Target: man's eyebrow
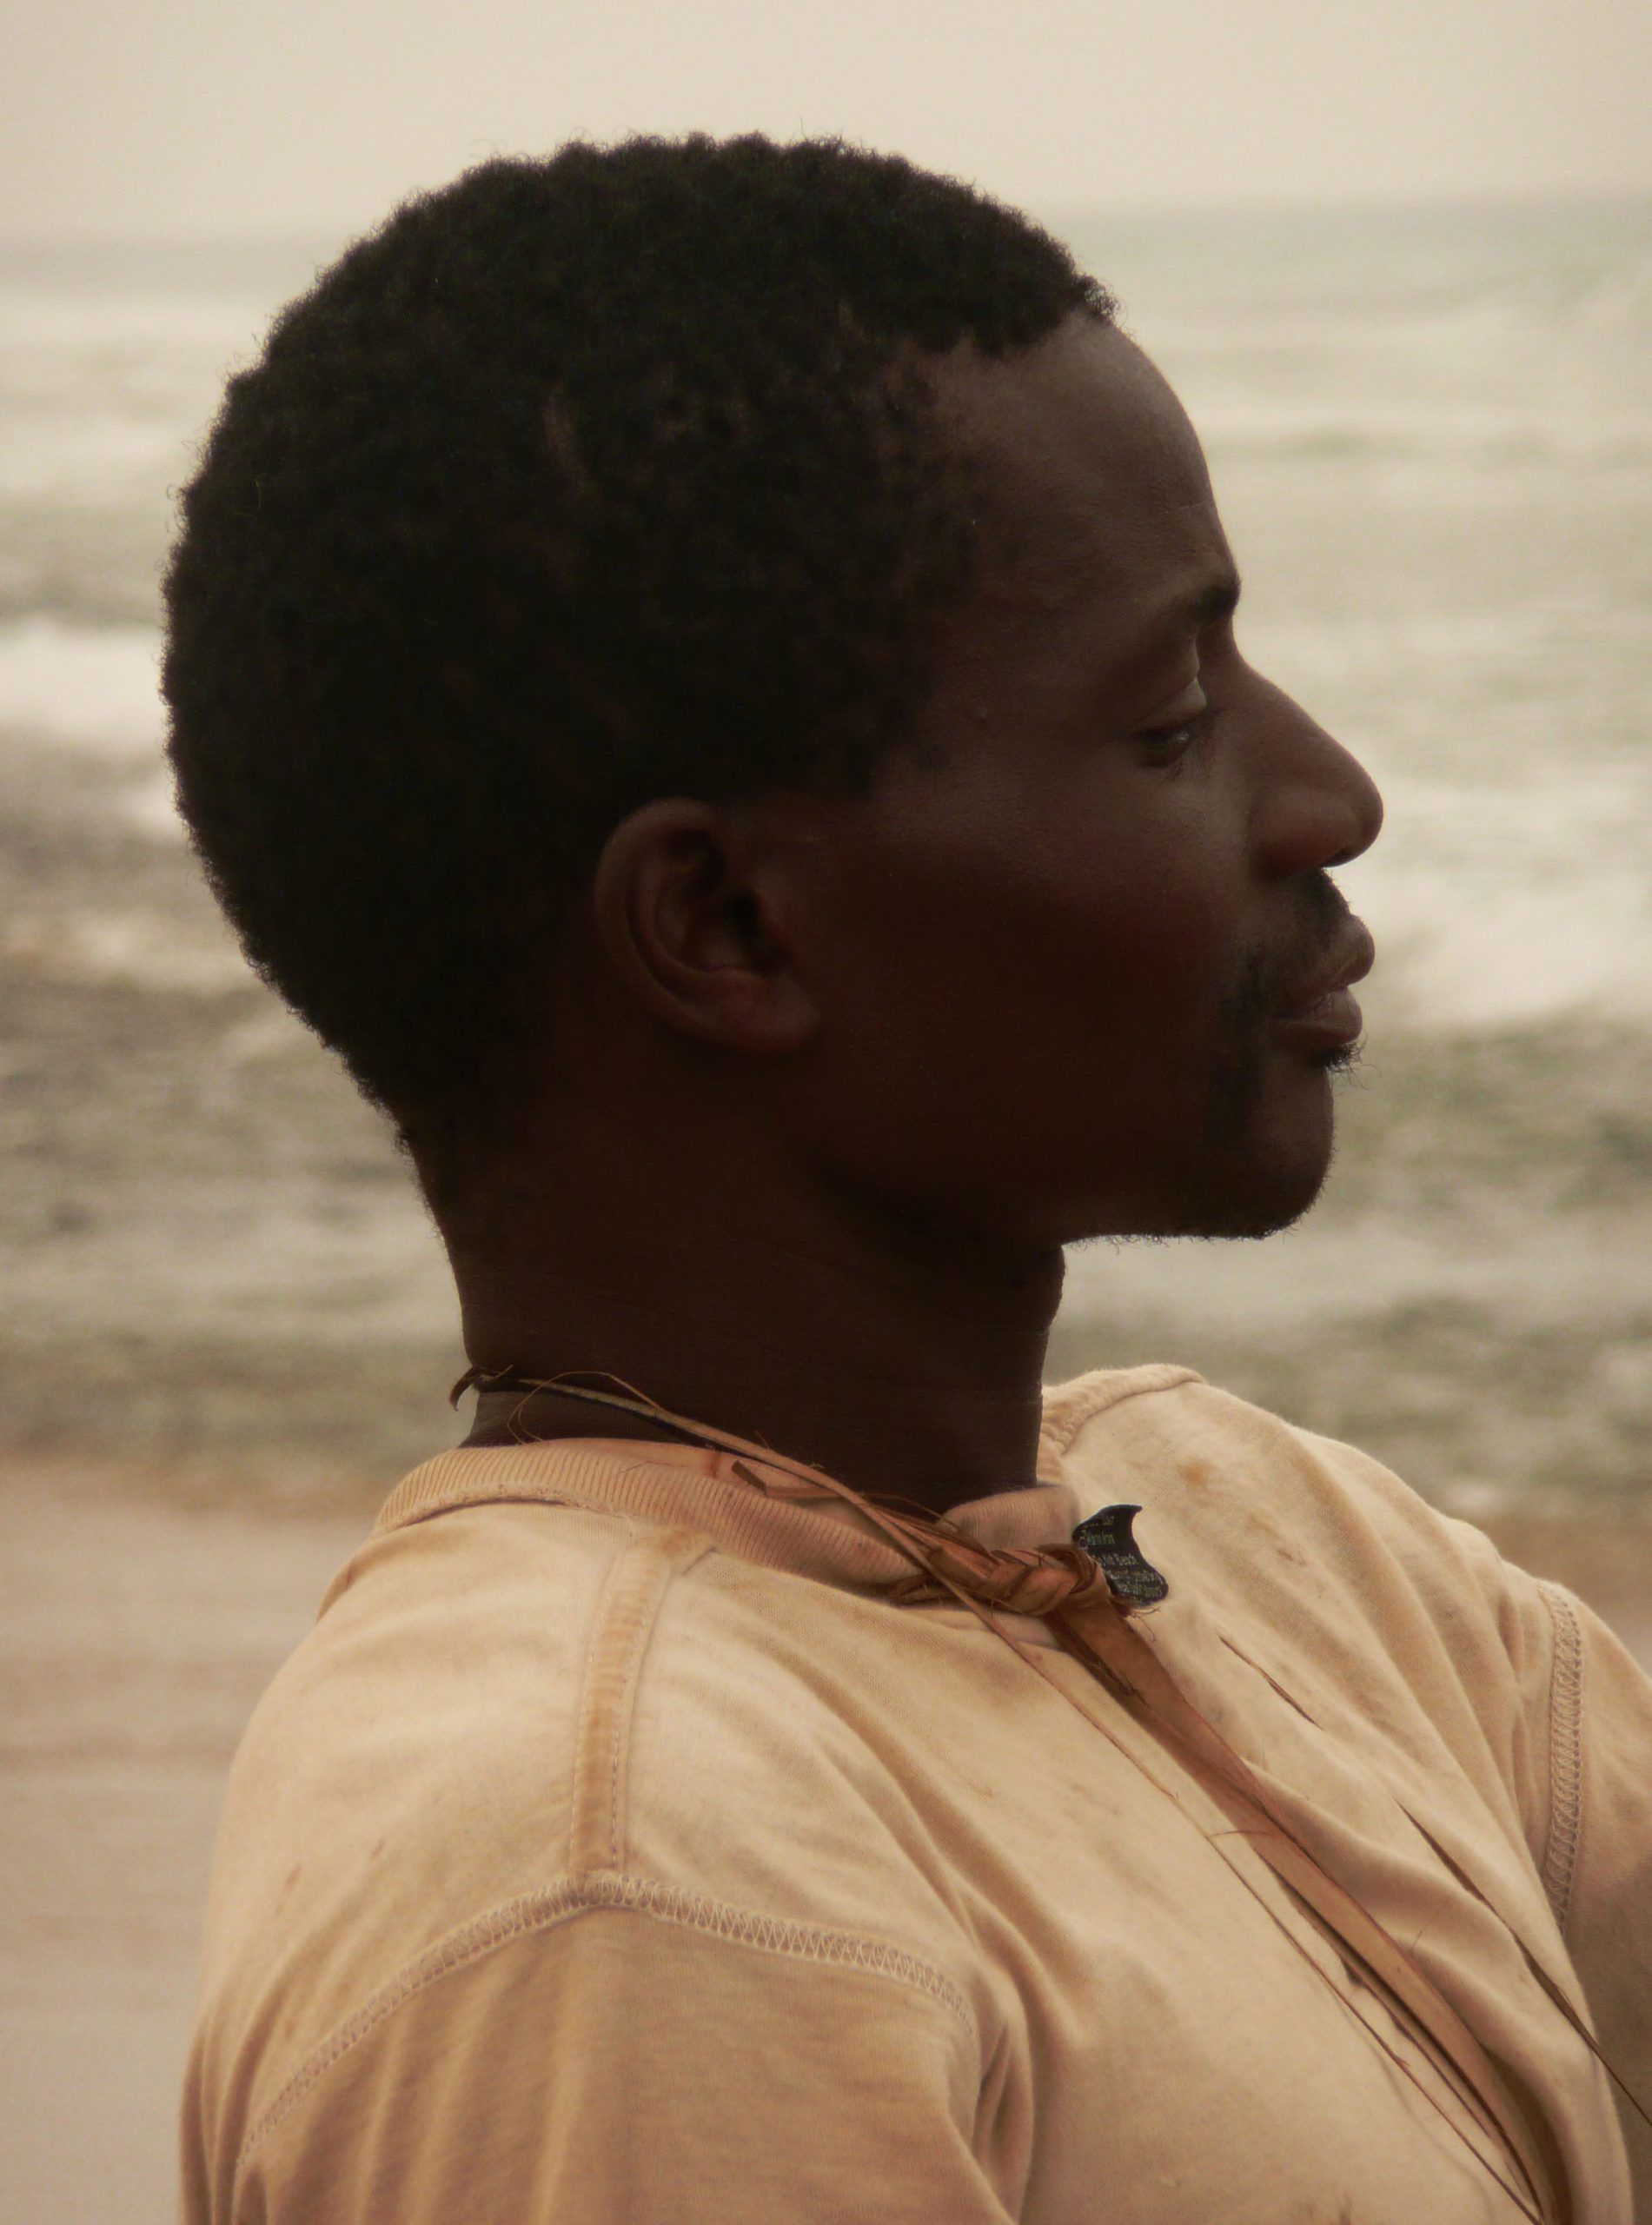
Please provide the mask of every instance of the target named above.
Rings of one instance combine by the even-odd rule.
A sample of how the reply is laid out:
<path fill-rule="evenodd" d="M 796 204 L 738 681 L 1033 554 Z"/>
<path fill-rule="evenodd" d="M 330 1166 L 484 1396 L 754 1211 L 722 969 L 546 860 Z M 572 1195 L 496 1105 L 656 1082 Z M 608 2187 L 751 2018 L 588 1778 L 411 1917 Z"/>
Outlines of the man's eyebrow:
<path fill-rule="evenodd" d="M 1242 581 L 1237 571 L 1228 571 L 1187 597 L 1182 598 L 1159 614 L 1146 630 L 1158 641 L 1168 641 L 1190 632 L 1202 631 L 1231 617 L 1241 599 Z"/>
<path fill-rule="evenodd" d="M 1114 678 L 1122 680 L 1144 670 L 1167 656 L 1190 637 L 1231 617 L 1241 599 L 1242 581 L 1237 571 L 1229 569 L 1191 594 L 1178 595 L 1133 628 L 1114 662 Z"/>

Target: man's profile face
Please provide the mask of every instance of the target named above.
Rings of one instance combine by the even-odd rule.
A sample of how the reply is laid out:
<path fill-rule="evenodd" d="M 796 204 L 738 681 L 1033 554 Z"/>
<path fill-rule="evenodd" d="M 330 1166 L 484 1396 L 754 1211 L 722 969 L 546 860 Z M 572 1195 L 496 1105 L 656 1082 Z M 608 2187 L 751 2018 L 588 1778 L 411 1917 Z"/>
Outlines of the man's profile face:
<path fill-rule="evenodd" d="M 1076 318 L 1044 342 L 998 361 L 956 356 L 939 373 L 945 419 L 982 470 L 983 558 L 978 587 L 946 623 L 936 686 L 909 750 L 891 760 L 872 798 L 841 808 L 830 839 L 806 854 L 808 964 L 825 1023 L 806 1056 L 778 1081 L 788 1134 L 839 1186 L 938 1229 L 1039 1245 L 1112 1234 L 1265 1234 L 1298 1218 L 1317 1195 L 1331 1157 L 1333 1037 L 1291 1034 L 1277 1016 L 1370 960 L 1325 870 L 1366 849 L 1382 822 L 1378 794 L 1355 760 L 1242 658 L 1231 621 L 1237 577 L 1197 437 L 1167 384 L 1122 334 Z"/>

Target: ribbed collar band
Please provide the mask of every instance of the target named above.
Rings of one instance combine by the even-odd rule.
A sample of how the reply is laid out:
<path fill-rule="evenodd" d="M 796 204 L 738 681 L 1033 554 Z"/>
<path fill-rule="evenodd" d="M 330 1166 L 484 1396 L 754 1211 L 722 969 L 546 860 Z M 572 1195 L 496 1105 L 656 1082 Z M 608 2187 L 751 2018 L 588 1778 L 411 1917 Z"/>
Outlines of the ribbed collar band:
<path fill-rule="evenodd" d="M 917 1573 L 918 1564 L 860 1508 L 825 1491 L 805 1504 L 789 1495 L 797 1486 L 789 1474 L 766 1463 L 760 1447 L 744 1454 L 707 1446 L 591 1437 L 450 1449 L 420 1465 L 396 1486 L 380 1511 L 375 1530 L 388 1531 L 461 1506 L 509 1499 L 546 1500 L 700 1531 L 736 1558 L 852 1589 L 891 1591 Z M 1072 1553 L 1071 1533 L 1087 1510 L 1065 1471 L 1064 1447 L 1046 1427 L 1037 1461 L 1038 1484 L 961 1503 L 945 1521 L 986 1554 L 1038 1554 L 1056 1547 Z M 1005 1586 L 989 1583 L 986 1590 L 1005 1606 L 1015 1586 L 1012 1563 Z M 495 1393 L 505 1406 L 516 1403 L 508 1393 Z"/>

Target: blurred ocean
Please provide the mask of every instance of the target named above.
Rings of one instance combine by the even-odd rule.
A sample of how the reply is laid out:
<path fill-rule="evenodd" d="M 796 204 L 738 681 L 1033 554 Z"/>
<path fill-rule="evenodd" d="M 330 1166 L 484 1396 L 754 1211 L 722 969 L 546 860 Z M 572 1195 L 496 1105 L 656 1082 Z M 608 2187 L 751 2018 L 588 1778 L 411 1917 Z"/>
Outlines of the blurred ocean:
<path fill-rule="evenodd" d="M 1058 1360 L 1178 1357 L 1323 1427 L 1360 1429 L 1438 1493 L 1638 1489 L 1652 1400 L 1651 1155 L 1646 1101 L 1652 1042 L 1652 202 L 1052 220 L 1123 301 L 1125 324 L 1177 385 L 1203 438 L 1246 589 L 1239 625 L 1248 654 L 1364 759 L 1387 797 L 1385 834 L 1342 882 L 1378 937 L 1367 1070 L 1350 1098 L 1339 1165 L 1319 1212 L 1271 1246 L 1091 1247 L 1075 1252 Z M 260 1429 L 314 1381 L 323 1347 L 375 1351 L 395 1382 L 435 1382 L 427 1353 L 456 1346 L 441 1256 L 384 1139 L 320 1053 L 247 973 L 199 886 L 170 805 L 156 686 L 157 580 L 173 509 L 226 378 L 333 243 L 0 250 L 0 802 L 9 897 L 0 919 L 0 1132 L 24 1172 L 6 1219 L 11 1431 L 42 1445 L 66 1425 L 43 1385 L 62 1350 L 92 1351 L 107 1412 L 142 1417 L 156 1449 Z M 1480 1407 L 1548 1368 L 1557 1387 L 1488 1438 Z M 281 1349 L 291 1365 L 274 1388 L 243 1356 Z M 1410 1434 L 1383 1433 L 1423 1368 Z M 442 1409 L 420 1405 L 417 1429 L 450 1434 Z M 192 1385 L 172 1380 L 185 1347 L 201 1354 Z"/>

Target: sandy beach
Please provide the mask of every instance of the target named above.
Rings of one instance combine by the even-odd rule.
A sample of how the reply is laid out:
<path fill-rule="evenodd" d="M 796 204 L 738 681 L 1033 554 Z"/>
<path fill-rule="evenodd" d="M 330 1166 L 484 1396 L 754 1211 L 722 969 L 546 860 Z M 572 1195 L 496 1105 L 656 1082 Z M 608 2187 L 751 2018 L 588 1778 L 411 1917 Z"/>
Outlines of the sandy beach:
<path fill-rule="evenodd" d="M 6 2069 L 0 2109 L 0 2176 L 5 2215 L 20 2225 L 167 2224 L 176 2207 L 175 2132 L 210 1846 L 227 1764 L 259 1691 L 312 1617 L 327 1579 L 362 1533 L 359 1521 L 170 1507 L 133 1489 L 132 1478 L 73 1464 L 0 1472 L 0 1519 L 7 1537 L 0 1624 L 6 1793 L 0 1807 L 0 2058 Z"/>

